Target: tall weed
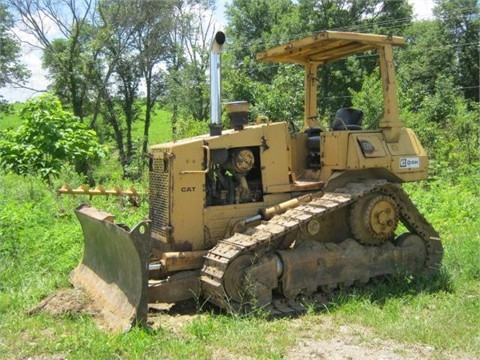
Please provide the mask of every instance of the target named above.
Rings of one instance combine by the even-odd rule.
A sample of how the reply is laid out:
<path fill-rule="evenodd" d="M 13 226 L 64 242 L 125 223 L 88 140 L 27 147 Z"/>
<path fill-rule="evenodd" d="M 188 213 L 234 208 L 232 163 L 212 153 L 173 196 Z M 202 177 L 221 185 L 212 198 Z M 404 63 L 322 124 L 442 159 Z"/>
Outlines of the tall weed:
<path fill-rule="evenodd" d="M 73 264 L 81 248 L 76 240 L 78 231 L 72 220 L 62 218 L 56 199 L 56 194 L 40 179 L 32 177 L 24 177 L 16 175 L 0 175 L 0 182 L 0 249 L 0 263 L 3 264 L 0 274 L 0 283 L 3 290 L 0 294 L 0 299 L 5 300 L 5 294 L 14 294 L 16 308 L 38 301 L 38 296 L 47 293 L 60 284 L 65 286 L 66 282 L 64 275 Z M 19 301 L 19 297 L 23 297 L 23 301 Z"/>
<path fill-rule="evenodd" d="M 421 211 L 439 232 L 444 244 L 444 261 L 452 276 L 473 280 L 480 280 L 480 187 L 480 172 L 469 175 L 459 174 L 455 181 L 443 180 L 405 185 L 406 188 Z"/>

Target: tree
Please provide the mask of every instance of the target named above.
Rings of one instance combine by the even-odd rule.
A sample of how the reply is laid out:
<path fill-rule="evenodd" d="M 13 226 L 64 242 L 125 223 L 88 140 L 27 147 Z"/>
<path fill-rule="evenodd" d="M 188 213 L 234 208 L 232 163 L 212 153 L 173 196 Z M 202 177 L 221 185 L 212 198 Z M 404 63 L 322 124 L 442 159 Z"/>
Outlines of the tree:
<path fill-rule="evenodd" d="M 408 26 L 412 17 L 412 8 L 406 0 L 398 1 L 364 0 L 355 1 L 343 0 L 305 0 L 291 1 L 285 0 L 274 2 L 268 1 L 234 0 L 226 12 L 229 19 L 229 33 L 233 43 L 229 48 L 232 58 L 230 64 L 234 71 L 225 73 L 230 83 L 228 91 L 237 99 L 248 100 L 254 107 L 265 107 L 262 99 L 268 99 L 272 92 L 272 87 L 267 84 L 289 84 L 279 96 L 289 100 L 275 103 L 281 108 L 272 109 L 275 114 L 296 116 L 299 112 L 298 105 L 303 102 L 302 81 L 296 83 L 278 80 L 277 76 L 292 79 L 292 73 L 284 65 L 255 63 L 252 55 L 258 51 L 289 40 L 297 39 L 322 30 L 339 30 L 384 33 L 398 35 Z M 365 56 L 353 57 L 319 67 L 318 110 L 321 116 L 332 115 L 339 107 L 351 106 L 351 97 L 348 91 L 349 87 L 357 92 L 361 87 L 364 76 L 370 74 L 377 65 L 376 56 Z M 269 93 L 259 94 L 260 88 L 265 88 Z M 269 105 L 275 104 L 270 101 Z"/>
<path fill-rule="evenodd" d="M 406 101 L 405 105 L 412 111 L 419 111 L 424 99 L 434 93 L 438 76 L 455 77 L 454 55 L 454 49 L 445 28 L 439 20 L 426 20 L 424 21 L 414 22 L 405 32 L 405 36 L 407 44 L 404 48 L 397 52 L 398 69 L 397 74 L 399 87 L 406 97 Z"/>
<path fill-rule="evenodd" d="M 412 18 L 412 6 L 405 0 L 395 1 L 379 0 L 299 0 L 299 6 L 300 18 L 304 25 L 301 29 L 302 32 L 317 32 L 323 30 L 338 30 L 364 32 L 387 33 L 391 33 L 397 35 L 402 32 L 404 28 L 408 26 Z"/>
<path fill-rule="evenodd" d="M 290 0 L 270 1 L 234 0 L 227 6 L 226 15 L 229 24 L 226 30 L 228 42 L 224 56 L 224 64 L 223 68 L 225 94 L 229 101 L 244 100 L 250 102 L 252 114 L 260 113 L 265 114 L 275 120 L 284 120 L 283 115 L 287 114 L 293 116 L 299 111 L 296 107 L 299 102 L 303 102 L 303 97 L 298 97 L 299 90 L 303 83 L 300 77 L 298 82 L 288 82 L 283 80 L 292 76 L 291 67 L 277 64 L 264 64 L 256 62 L 255 56 L 257 52 L 285 41 L 289 38 L 299 24 L 297 4 Z M 278 75 L 284 78 L 278 80 L 278 87 L 272 85 Z M 278 96 L 292 99 L 283 103 Z M 299 68 L 295 69 L 300 72 Z"/>
<path fill-rule="evenodd" d="M 183 91 L 176 100 L 190 114 L 203 119 L 208 111 L 206 72 L 205 67 L 207 57 L 201 52 L 211 37 L 209 33 L 211 26 L 207 25 L 208 31 L 202 32 L 204 14 L 214 3 L 210 0 L 170 0 L 162 1 L 140 0 L 125 1 L 107 0 L 6 0 L 19 14 L 24 30 L 33 35 L 38 42 L 37 46 L 43 50 L 43 64 L 49 71 L 52 81 L 52 91 L 81 119 L 88 117 L 91 127 L 100 133 L 112 135 L 117 147 L 121 164 L 125 168 L 132 159 L 133 141 L 131 134 L 132 123 L 140 117 L 138 105 L 141 100 L 141 85 L 145 86 L 145 121 L 142 143 L 143 152 L 147 151 L 149 132 L 153 110 L 161 95 L 166 93 L 165 67 L 174 56 L 185 60 L 178 69 L 184 71 L 178 78 Z M 172 36 L 177 31 L 181 36 L 173 42 Z M 47 29 L 55 29 L 54 37 Z M 107 124 L 108 129 L 101 128 L 103 124 Z M 47 26 L 48 21 L 53 25 Z"/>
<path fill-rule="evenodd" d="M 73 111 L 75 115 L 82 119 L 91 115 L 94 110 L 95 97 L 96 91 L 102 84 L 101 79 L 102 66 L 100 46 L 96 46 L 97 36 L 95 26 L 88 24 L 84 24 L 82 28 L 76 34 L 72 35 L 68 38 L 57 38 L 52 40 L 49 47 L 44 50 L 42 60 L 42 65 L 49 73 L 48 77 L 51 81 L 49 88 L 50 92 L 54 93 L 61 101 L 64 105 Z"/>
<path fill-rule="evenodd" d="M 363 110 L 364 116 L 363 127 L 366 129 L 378 129 L 380 120 L 383 116 L 384 106 L 383 92 L 379 69 L 375 69 L 371 74 L 364 76 L 361 89 L 357 91 L 351 88 L 348 90 L 352 97 L 352 107 Z"/>
<path fill-rule="evenodd" d="M 81 120 L 86 114 L 85 108 L 90 93 L 91 73 L 95 68 L 95 54 L 91 54 L 90 49 L 86 47 L 86 39 L 91 37 L 92 23 L 95 12 L 96 0 L 82 0 L 78 1 L 62 0 L 5 0 L 20 16 L 20 23 L 22 30 L 36 38 L 36 43 L 30 45 L 43 51 L 44 57 L 44 64 L 54 82 L 52 90 Z M 56 35 L 52 39 L 52 33 Z"/>
<path fill-rule="evenodd" d="M 13 20 L 11 15 L 7 10 L 6 5 L 0 3 L 0 88 L 4 87 L 8 84 L 18 84 L 23 82 L 29 75 L 29 73 L 19 59 L 20 57 L 20 45 L 14 38 L 11 32 L 13 25 Z M 0 111 L 2 108 L 2 97 L 0 94 Z"/>
<path fill-rule="evenodd" d="M 175 138 L 178 134 L 177 121 L 203 121 L 208 119 L 209 107 L 208 72 L 209 57 L 211 41 L 216 31 L 212 10 L 212 1 L 199 0 L 201 1 L 179 1 L 173 13 L 174 25 L 169 34 L 172 49 L 166 60 L 167 68 L 166 76 L 163 78 L 166 82 L 167 87 L 164 99 L 168 102 L 168 106 L 172 111 L 172 132 Z"/>
<path fill-rule="evenodd" d="M 101 74 L 102 79 L 98 88 L 97 102 L 93 116 L 92 124 L 97 125 L 97 116 L 101 113 L 105 122 L 110 125 L 119 155 L 119 160 L 126 177 L 126 167 L 130 164 L 133 154 L 132 131 L 132 125 L 139 115 L 138 103 L 139 97 L 139 86 L 141 75 L 135 44 L 135 35 L 139 27 L 137 5 L 143 1 L 126 3 L 115 1 L 105 0 L 98 3 L 98 11 L 99 17 L 97 25 L 99 29 L 96 40 L 97 44 L 102 44 L 101 55 L 103 66 Z"/>
<path fill-rule="evenodd" d="M 159 69 L 159 65 L 166 60 L 172 51 L 172 43 L 169 36 L 172 30 L 175 26 L 174 22 L 175 16 L 175 8 L 177 4 L 182 5 L 183 1 L 174 1 L 173 0 L 156 2 L 148 1 L 137 1 L 137 12 L 139 16 L 136 20 L 135 47 L 137 52 L 139 71 L 144 81 L 146 93 L 145 98 L 145 114 L 144 129 L 142 143 L 142 154 L 147 153 L 150 126 L 153 111 L 155 103 L 163 92 L 159 85 L 163 83 L 158 80 L 163 78 L 156 75 L 163 72 Z"/>
<path fill-rule="evenodd" d="M 441 22 L 446 31 L 449 35 L 449 44 L 452 48 L 455 54 L 455 69 L 458 87 L 462 90 L 466 98 L 479 102 L 480 90 L 479 54 L 480 30 L 480 4 L 475 0 L 437 0 L 437 5 L 434 9 L 434 14 Z"/>
<path fill-rule="evenodd" d="M 99 160 L 103 153 L 97 137 L 94 131 L 88 130 L 84 124 L 70 112 L 63 110 L 60 100 L 52 95 L 47 94 L 28 101 L 24 106 L 20 115 L 23 122 L 19 129 L 3 131 L 0 137 L 0 168 L 6 171 L 10 171 L 21 175 L 38 174 L 47 181 L 52 177 L 58 176 L 64 164 L 69 163 L 73 164 L 78 172 L 88 175 L 89 166 Z"/>

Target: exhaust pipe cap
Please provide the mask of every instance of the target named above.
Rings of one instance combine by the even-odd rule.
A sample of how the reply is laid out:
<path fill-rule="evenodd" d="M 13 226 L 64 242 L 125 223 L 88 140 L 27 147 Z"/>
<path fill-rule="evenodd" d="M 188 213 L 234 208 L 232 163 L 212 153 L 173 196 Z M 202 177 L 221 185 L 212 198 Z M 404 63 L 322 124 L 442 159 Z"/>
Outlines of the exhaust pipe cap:
<path fill-rule="evenodd" d="M 214 40 L 212 43 L 211 51 L 215 53 L 220 53 L 222 49 L 222 47 L 226 40 L 226 36 L 224 32 L 220 31 L 219 31 L 215 34 L 214 39 Z"/>

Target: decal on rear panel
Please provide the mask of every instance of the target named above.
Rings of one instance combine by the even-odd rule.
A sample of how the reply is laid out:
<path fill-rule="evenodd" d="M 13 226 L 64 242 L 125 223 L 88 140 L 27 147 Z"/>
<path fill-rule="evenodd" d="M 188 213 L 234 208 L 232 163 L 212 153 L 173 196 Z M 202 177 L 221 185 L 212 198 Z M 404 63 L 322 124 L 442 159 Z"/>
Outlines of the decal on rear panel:
<path fill-rule="evenodd" d="M 420 161 L 418 157 L 410 157 L 406 158 L 400 158 L 399 167 L 402 168 L 419 168 L 420 166 Z"/>

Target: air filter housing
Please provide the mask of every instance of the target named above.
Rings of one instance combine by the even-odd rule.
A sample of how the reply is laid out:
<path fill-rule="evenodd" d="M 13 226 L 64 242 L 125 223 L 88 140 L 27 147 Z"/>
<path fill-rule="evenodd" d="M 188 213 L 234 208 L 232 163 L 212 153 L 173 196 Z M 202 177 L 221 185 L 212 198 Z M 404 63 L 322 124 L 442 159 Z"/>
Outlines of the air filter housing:
<path fill-rule="evenodd" d="M 244 126 L 248 123 L 249 109 L 249 105 L 247 101 L 237 101 L 233 102 L 226 103 L 226 111 L 228 116 L 230 120 L 230 126 L 235 130 L 243 130 Z"/>

